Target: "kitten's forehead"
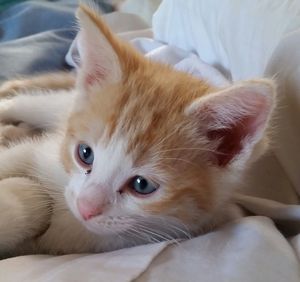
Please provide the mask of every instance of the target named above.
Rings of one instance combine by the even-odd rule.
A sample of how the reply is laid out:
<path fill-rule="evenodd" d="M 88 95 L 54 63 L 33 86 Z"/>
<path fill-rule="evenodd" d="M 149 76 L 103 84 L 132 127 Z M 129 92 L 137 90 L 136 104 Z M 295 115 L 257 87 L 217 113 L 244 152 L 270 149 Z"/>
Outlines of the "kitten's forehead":
<path fill-rule="evenodd" d="M 179 140 L 176 134 L 184 124 L 185 120 L 184 111 L 187 105 L 194 99 L 204 94 L 208 91 L 208 86 L 190 77 L 159 65 L 154 65 L 153 67 L 145 70 L 141 73 L 135 73 L 128 76 L 126 81 L 122 84 L 110 116 L 107 125 L 108 133 L 108 137 L 112 137 L 117 133 L 127 138 L 127 152 L 132 152 L 138 150 L 140 154 L 145 154 L 150 148 L 157 147 L 162 140 L 168 136 L 171 143 L 175 140 L 179 143 L 184 140 Z"/>

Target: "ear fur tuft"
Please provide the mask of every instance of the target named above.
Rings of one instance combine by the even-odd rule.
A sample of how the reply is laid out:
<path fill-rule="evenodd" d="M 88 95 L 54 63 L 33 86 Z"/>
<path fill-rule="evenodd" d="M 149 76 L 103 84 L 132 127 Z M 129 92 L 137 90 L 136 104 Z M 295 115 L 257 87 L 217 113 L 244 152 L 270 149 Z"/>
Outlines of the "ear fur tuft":
<path fill-rule="evenodd" d="M 235 160 L 248 158 L 255 145 L 262 140 L 274 108 L 275 102 L 275 88 L 272 82 L 268 80 L 255 80 L 241 83 L 212 94 L 199 98 L 190 105 L 186 110 L 187 114 L 196 117 L 199 130 L 209 141 L 218 144 L 213 157 L 219 167 L 224 167 Z"/>

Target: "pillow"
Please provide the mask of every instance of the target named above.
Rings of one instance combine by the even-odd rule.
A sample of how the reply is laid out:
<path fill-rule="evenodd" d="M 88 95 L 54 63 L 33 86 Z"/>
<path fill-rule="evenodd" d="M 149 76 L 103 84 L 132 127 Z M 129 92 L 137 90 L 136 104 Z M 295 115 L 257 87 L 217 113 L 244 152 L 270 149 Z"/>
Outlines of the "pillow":
<path fill-rule="evenodd" d="M 188 51 L 193 51 L 197 53 L 203 61 L 217 67 L 226 74 L 228 78 L 235 80 L 251 78 L 263 75 L 267 65 L 274 50 L 280 41 L 287 32 L 296 29 L 300 27 L 300 2 L 297 0 L 222 0 L 224 1 L 214 0 L 209 1 L 203 0 L 164 0 L 153 18 L 153 26 L 154 38 Z"/>

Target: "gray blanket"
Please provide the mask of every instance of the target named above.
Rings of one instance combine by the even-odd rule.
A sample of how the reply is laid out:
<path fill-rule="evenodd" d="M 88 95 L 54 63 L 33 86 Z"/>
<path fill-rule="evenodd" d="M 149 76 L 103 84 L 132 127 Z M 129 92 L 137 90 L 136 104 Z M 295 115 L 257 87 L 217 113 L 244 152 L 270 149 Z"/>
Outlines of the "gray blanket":
<path fill-rule="evenodd" d="M 17 75 L 25 75 L 60 70 L 68 68 L 65 62 L 65 56 L 73 39 L 76 34 L 76 20 L 74 14 L 77 4 L 77 0 L 62 0 L 60 1 L 28 1 L 11 6 L 4 10 L 0 14 L 0 82 L 11 78 Z M 112 11 L 112 6 L 107 4 L 102 1 L 97 1 L 103 13 Z"/>

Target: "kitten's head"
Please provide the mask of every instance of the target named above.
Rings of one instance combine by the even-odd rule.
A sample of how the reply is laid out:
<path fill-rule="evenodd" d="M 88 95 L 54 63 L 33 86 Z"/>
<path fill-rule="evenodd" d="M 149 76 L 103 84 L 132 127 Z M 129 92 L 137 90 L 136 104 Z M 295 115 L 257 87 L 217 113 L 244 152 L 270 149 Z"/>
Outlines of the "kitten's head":
<path fill-rule="evenodd" d="M 148 60 L 136 52 L 126 43 L 122 42 L 111 33 L 96 13 L 83 5 L 78 12 L 81 27 L 79 42 L 81 61 L 77 84 L 78 94 L 70 119 L 62 151 L 64 165 L 70 176 L 70 182 L 66 190 L 66 199 L 75 216 L 90 230 L 98 234 L 110 234 L 119 233 L 156 240 L 158 239 L 183 236 L 187 231 L 193 234 L 197 233 L 221 211 L 238 180 L 240 175 L 265 144 L 264 135 L 274 105 L 273 86 L 268 80 L 262 80 L 243 82 L 224 89 L 218 89 L 186 74 L 178 72 L 168 67 Z"/>

